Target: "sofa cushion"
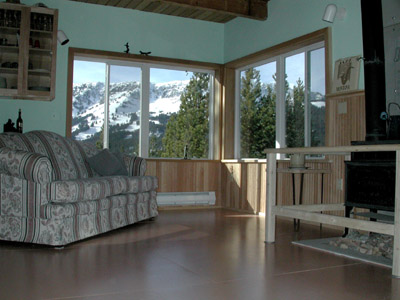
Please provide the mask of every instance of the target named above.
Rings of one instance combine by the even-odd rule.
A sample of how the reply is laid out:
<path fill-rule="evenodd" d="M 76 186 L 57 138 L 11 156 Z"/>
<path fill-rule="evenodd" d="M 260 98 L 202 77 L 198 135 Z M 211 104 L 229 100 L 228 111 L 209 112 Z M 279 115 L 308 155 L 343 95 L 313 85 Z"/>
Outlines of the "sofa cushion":
<path fill-rule="evenodd" d="M 87 160 L 91 168 L 95 170 L 99 174 L 102 176 L 107 176 L 118 175 L 127 176 L 128 174 L 127 170 L 121 158 L 118 157 L 112 153 L 107 149 L 103 149 L 102 151 L 93 156 L 88 158 Z"/>
<path fill-rule="evenodd" d="M 83 201 L 71 203 L 51 203 L 41 206 L 40 211 L 40 218 L 48 219 L 51 218 L 55 219 L 73 217 L 77 215 L 97 214 L 101 211 L 110 210 L 115 208 L 126 207 L 149 201 L 156 198 L 156 191 L 150 191 L 150 192 L 119 195 L 109 197 L 98 200 L 88 201 Z M 156 201 L 151 209 L 157 210 Z"/>
<path fill-rule="evenodd" d="M 121 194 L 146 192 L 151 190 L 155 190 L 158 186 L 157 178 L 153 176 L 111 176 L 107 177 L 89 178 L 77 180 L 72 180 L 56 181 L 49 183 L 49 201 L 55 203 L 71 203 L 81 201 L 85 201 L 101 199 L 107 197 Z"/>

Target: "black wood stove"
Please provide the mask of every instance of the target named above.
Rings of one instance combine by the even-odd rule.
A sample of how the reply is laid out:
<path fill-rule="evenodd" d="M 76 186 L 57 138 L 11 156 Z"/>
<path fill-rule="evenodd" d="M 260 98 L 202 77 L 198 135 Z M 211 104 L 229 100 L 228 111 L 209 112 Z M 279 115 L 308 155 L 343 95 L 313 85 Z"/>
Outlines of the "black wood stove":
<path fill-rule="evenodd" d="M 352 152 L 350 161 L 345 162 L 346 172 L 345 170 L 346 186 L 345 202 L 346 210 L 346 216 L 348 217 L 353 207 L 365 208 L 376 214 L 377 210 L 388 211 L 394 211 L 395 189 L 395 152 Z M 374 142 L 352 142 L 352 145 L 367 145 L 382 144 L 382 142 Z M 385 143 L 396 144 L 400 144 L 400 140 L 386 140 Z"/>
<path fill-rule="evenodd" d="M 386 133 L 387 123 L 385 85 L 384 50 L 381 0 L 361 0 L 364 59 L 365 94 L 366 116 L 366 136 L 365 141 L 352 142 L 353 145 L 396 144 L 400 144 L 400 138 Z M 371 209 L 371 220 L 375 219 L 374 215 L 378 210 L 389 211 L 394 211 L 395 185 L 395 152 L 356 152 L 351 154 L 351 161 L 345 163 L 346 193 L 345 197 L 346 217 L 350 214 L 353 207 Z M 395 138 L 390 141 L 387 137 Z"/>

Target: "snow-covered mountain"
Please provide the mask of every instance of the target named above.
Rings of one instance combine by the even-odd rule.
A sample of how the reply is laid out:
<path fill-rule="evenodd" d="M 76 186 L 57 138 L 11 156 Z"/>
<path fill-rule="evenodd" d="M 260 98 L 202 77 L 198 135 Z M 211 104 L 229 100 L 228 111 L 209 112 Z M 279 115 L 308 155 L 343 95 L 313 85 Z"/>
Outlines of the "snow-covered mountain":
<path fill-rule="evenodd" d="M 319 92 L 311 91 L 310 95 L 311 103 L 314 105 L 321 106 L 325 101 L 325 96 Z M 275 89 L 275 84 L 273 83 L 262 83 L 261 87 L 262 91 L 262 95 L 264 96 L 268 94 L 268 89 L 273 90 L 271 91 L 276 92 Z M 290 86 L 288 92 L 291 98 L 295 97 L 294 96 L 294 92 L 293 88 L 290 88 Z"/>
<path fill-rule="evenodd" d="M 104 83 L 99 82 L 93 83 L 74 84 L 73 88 L 72 135 L 79 140 L 84 140 L 92 137 L 97 133 L 101 132 L 104 118 L 104 98 L 105 88 Z M 110 96 L 109 115 L 110 126 L 114 126 L 114 132 L 121 131 L 133 132 L 139 129 L 140 95 L 140 82 L 122 82 L 111 84 L 109 92 Z M 189 80 L 183 81 L 173 81 L 164 83 L 150 84 L 150 114 L 152 134 L 159 136 L 164 129 L 171 114 L 179 110 L 180 102 L 180 96 L 189 82 Z M 313 105 L 320 106 L 324 103 L 324 96 L 318 93 L 311 92 L 311 97 Z M 262 91 L 264 96 L 267 91 L 268 87 L 274 91 L 274 85 L 270 84 L 262 84 Z M 293 98 L 293 90 L 288 91 Z"/>
<path fill-rule="evenodd" d="M 72 132 L 76 139 L 83 140 L 89 138 L 96 133 L 100 132 L 103 124 L 104 116 L 104 100 L 105 88 L 104 83 L 99 82 L 93 83 L 74 84 L 73 88 L 73 113 Z M 138 121 L 140 109 L 140 82 L 122 82 L 111 84 L 109 92 L 110 96 L 109 114 L 110 118 L 110 125 L 126 125 L 123 130 L 133 131 L 139 129 Z M 157 117 L 161 114 L 165 114 L 169 115 L 179 110 L 180 100 L 180 96 L 189 81 L 174 81 L 163 83 L 151 84 L 150 89 L 150 115 L 154 123 L 158 124 Z"/>

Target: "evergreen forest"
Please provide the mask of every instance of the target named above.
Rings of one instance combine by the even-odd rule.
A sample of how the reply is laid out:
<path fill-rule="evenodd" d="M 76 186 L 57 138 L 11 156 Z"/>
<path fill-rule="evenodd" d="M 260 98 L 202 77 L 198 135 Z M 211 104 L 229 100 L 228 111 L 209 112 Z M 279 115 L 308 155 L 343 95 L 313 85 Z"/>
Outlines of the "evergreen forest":
<path fill-rule="evenodd" d="M 251 68 L 241 73 L 241 78 L 240 101 L 240 120 L 241 124 L 240 131 L 241 142 L 240 147 L 240 157 L 247 158 L 265 158 L 264 150 L 267 148 L 275 148 L 276 134 L 276 75 L 273 76 L 274 84 L 262 84 L 260 77 L 260 73 L 256 68 Z M 286 131 L 285 135 L 287 147 L 303 147 L 305 143 L 305 87 L 303 82 L 299 78 L 293 88 L 289 88 L 289 83 L 285 80 L 285 99 Z M 310 105 L 311 135 L 311 146 L 319 146 L 324 145 L 325 131 L 325 106 Z M 311 99 L 315 93 L 311 93 Z"/>
<path fill-rule="evenodd" d="M 155 116 L 150 115 L 149 130 L 149 157 L 194 158 L 208 158 L 209 148 L 209 117 L 210 75 L 206 73 L 194 73 L 180 96 L 180 106 L 177 112 L 170 114 L 161 113 Z M 240 102 L 240 134 L 241 140 L 240 149 L 242 158 L 265 158 L 264 149 L 269 148 L 275 148 L 276 134 L 276 76 L 273 76 L 274 83 L 269 84 L 261 83 L 260 72 L 253 67 L 241 73 Z M 304 147 L 305 129 L 305 85 L 299 78 L 293 87 L 289 89 L 289 83 L 285 81 L 286 139 L 286 147 Z M 125 124 L 111 125 L 109 131 L 109 140 L 110 150 L 129 154 L 138 153 L 139 141 L 139 129 L 131 131 L 127 128 L 132 124 L 139 125 L 139 118 L 138 113 L 131 113 L 129 122 Z M 311 133 L 311 146 L 319 146 L 324 145 L 325 105 L 310 105 Z M 94 143 L 101 149 L 103 144 L 103 129 L 93 135 L 87 141 Z M 91 125 L 82 123 L 85 128 Z M 88 130 L 79 126 L 79 130 Z"/>

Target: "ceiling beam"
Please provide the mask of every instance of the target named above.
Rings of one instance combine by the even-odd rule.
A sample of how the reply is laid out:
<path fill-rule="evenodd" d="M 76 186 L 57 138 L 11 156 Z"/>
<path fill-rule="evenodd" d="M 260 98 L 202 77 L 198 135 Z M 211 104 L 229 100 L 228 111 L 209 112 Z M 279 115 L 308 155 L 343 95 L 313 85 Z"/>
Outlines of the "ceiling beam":
<path fill-rule="evenodd" d="M 153 2 L 164 3 L 179 6 L 186 7 L 190 7 L 194 8 L 208 10 L 228 14 L 235 16 L 249 18 L 259 20 L 266 20 L 268 15 L 267 4 L 269 0 L 150 0 Z"/>

